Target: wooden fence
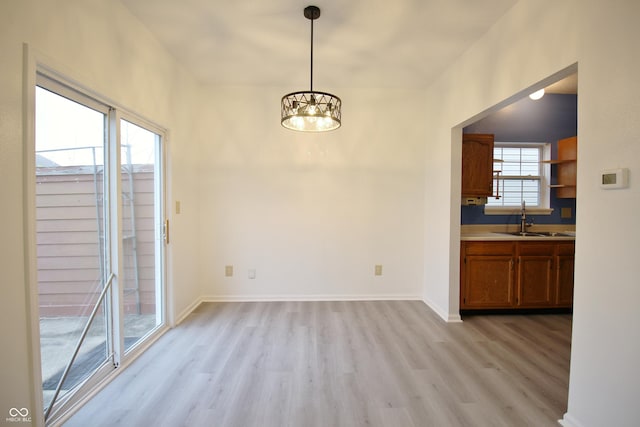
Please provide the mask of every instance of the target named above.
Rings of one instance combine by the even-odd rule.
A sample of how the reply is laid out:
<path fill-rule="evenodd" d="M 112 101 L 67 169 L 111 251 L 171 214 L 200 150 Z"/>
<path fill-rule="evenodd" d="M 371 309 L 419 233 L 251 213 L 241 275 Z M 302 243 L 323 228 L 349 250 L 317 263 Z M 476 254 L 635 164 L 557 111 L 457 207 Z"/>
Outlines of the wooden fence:
<path fill-rule="evenodd" d="M 36 180 L 37 262 L 40 313 L 41 317 L 86 315 L 90 312 L 102 289 L 105 263 L 103 197 L 103 174 L 93 167 L 57 167 L 38 167 Z M 155 312 L 154 186 L 153 165 L 133 165 L 130 177 L 128 173 L 122 173 L 123 203 L 123 225 L 125 312 L 146 314 Z"/>

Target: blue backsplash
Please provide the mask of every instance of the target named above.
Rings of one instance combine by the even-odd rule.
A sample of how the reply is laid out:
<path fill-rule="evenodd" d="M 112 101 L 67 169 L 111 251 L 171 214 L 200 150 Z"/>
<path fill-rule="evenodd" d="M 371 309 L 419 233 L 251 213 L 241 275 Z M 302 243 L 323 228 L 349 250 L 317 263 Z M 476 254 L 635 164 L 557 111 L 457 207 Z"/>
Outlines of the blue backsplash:
<path fill-rule="evenodd" d="M 577 135 L 577 95 L 547 94 L 541 99 L 535 102 L 527 97 L 508 106 L 497 112 L 492 114 L 477 122 L 464 128 L 464 133 L 494 133 L 496 142 L 550 142 L 552 146 L 552 158 L 556 158 L 558 140 Z M 575 224 L 576 199 L 559 199 L 555 197 L 555 190 L 551 189 L 550 205 L 554 210 L 551 215 L 531 215 L 535 224 Z M 461 206 L 461 224 L 519 224 L 519 215 L 484 215 L 484 206 Z M 572 218 L 560 219 L 560 212 L 563 207 L 571 208 Z M 555 182 L 556 165 L 551 166 L 552 183 Z"/>

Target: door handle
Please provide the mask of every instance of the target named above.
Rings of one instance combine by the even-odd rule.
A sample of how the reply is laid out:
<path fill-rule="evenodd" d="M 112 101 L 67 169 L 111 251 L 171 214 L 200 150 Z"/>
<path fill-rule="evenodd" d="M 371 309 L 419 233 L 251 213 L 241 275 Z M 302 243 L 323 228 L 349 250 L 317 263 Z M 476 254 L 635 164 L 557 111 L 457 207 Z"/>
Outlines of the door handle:
<path fill-rule="evenodd" d="M 169 244 L 169 221 L 170 220 L 166 219 L 163 226 L 163 238 L 165 242 L 165 244 Z"/>

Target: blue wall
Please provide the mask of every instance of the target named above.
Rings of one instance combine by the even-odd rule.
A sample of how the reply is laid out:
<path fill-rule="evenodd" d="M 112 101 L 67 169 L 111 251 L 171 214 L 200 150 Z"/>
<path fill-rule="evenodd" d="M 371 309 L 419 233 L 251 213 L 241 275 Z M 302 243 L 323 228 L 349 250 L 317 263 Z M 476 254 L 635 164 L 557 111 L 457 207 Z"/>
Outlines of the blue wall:
<path fill-rule="evenodd" d="M 464 128 L 463 133 L 490 133 L 495 135 L 495 142 L 552 142 L 552 158 L 557 158 L 557 140 L 577 135 L 577 95 L 546 94 L 541 100 L 533 101 L 527 97 L 508 106 L 475 123 Z M 551 215 L 532 215 L 534 223 L 547 224 L 575 224 L 576 199 L 559 199 L 555 197 L 555 190 L 551 189 L 550 205 L 554 210 Z M 461 224 L 492 224 L 519 223 L 519 215 L 484 215 L 484 206 L 461 206 Z M 568 219 L 560 219 L 560 211 L 562 207 L 570 207 L 572 211 L 572 217 Z M 556 165 L 551 166 L 552 183 L 555 183 Z"/>

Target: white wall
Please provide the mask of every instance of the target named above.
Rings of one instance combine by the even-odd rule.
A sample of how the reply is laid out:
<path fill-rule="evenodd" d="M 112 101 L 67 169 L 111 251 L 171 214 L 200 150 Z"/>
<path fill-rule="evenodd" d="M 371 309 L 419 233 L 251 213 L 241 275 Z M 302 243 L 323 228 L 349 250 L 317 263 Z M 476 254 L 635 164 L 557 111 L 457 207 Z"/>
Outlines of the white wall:
<path fill-rule="evenodd" d="M 286 130 L 280 124 L 280 97 L 297 88 L 210 88 L 203 90 L 202 122 L 206 124 L 207 139 L 201 150 L 201 233 L 202 279 L 205 298 L 212 299 L 420 298 L 422 281 L 423 189 L 424 123 L 416 120 L 420 104 L 413 91 L 332 89 L 343 101 L 343 126 L 336 131 L 324 134 L 308 134 Z M 224 277 L 224 265 L 234 265 L 234 277 Z M 375 264 L 383 264 L 383 276 L 374 277 Z M 256 269 L 256 279 L 248 280 L 248 269 Z"/>
<path fill-rule="evenodd" d="M 618 0 L 609 2 L 586 2 L 581 12 L 581 36 L 578 109 L 579 113 L 578 176 L 578 196 L 575 305 L 568 415 L 566 419 L 575 426 L 636 426 L 640 424 L 640 326 L 636 302 L 640 301 L 640 280 L 638 276 L 640 225 L 638 221 L 640 209 L 640 86 L 637 79 L 640 74 L 640 28 L 636 20 L 640 15 L 640 2 Z M 630 171 L 630 188 L 623 190 L 600 190 L 600 170 L 627 166 Z"/>
<path fill-rule="evenodd" d="M 522 0 L 430 88 L 425 99 L 434 101 L 425 104 L 430 146 L 427 158 L 427 182 L 445 176 L 449 181 L 429 198 L 436 209 L 426 209 L 425 237 L 433 245 L 426 245 L 425 262 L 425 299 L 441 314 L 454 319 L 458 310 L 459 282 L 459 176 L 460 148 L 457 143 L 459 130 L 453 132 L 456 142 L 452 145 L 452 129 L 499 103 L 505 104 L 529 87 L 578 61 L 579 71 L 579 97 L 578 202 L 574 326 L 568 411 L 563 420 L 565 426 L 586 427 L 607 425 L 626 426 L 637 425 L 640 415 L 637 399 L 640 394 L 640 335 L 635 304 L 640 298 L 637 274 L 639 228 L 636 215 L 640 207 L 640 142 L 638 137 L 640 125 L 640 90 L 637 82 L 640 60 L 637 44 L 640 32 L 635 22 L 640 14 L 640 4 L 634 0 L 603 2 Z M 598 173 L 602 168 L 627 167 L 631 170 L 631 187 L 625 190 L 605 191 L 598 189 Z"/>
<path fill-rule="evenodd" d="M 192 133 L 197 87 L 189 75 L 174 62 L 144 28 L 120 3 L 107 0 L 86 1 L 82 0 L 51 1 L 22 0 L 0 2 L 0 135 L 0 201 L 0 227 L 2 238 L 0 249 L 0 275 L 2 294 L 0 301 L 0 327 L 2 342 L 0 354 L 0 423 L 4 423 L 11 407 L 28 408 L 34 422 L 39 418 L 38 397 L 40 390 L 33 387 L 27 293 L 25 272 L 29 267 L 23 242 L 25 210 L 23 142 L 23 43 L 27 42 L 35 57 L 102 95 L 168 129 L 170 133 L 171 180 L 169 186 L 174 196 L 182 200 L 182 214 L 173 217 L 173 236 L 170 281 L 181 284 L 174 289 L 173 308 L 177 314 L 186 309 L 200 294 L 198 278 L 198 259 L 190 248 L 196 247 L 198 191 L 196 159 L 198 142 Z"/>

